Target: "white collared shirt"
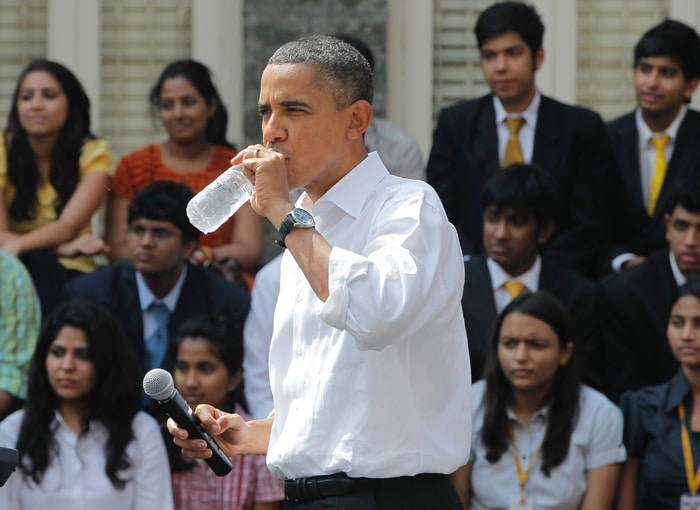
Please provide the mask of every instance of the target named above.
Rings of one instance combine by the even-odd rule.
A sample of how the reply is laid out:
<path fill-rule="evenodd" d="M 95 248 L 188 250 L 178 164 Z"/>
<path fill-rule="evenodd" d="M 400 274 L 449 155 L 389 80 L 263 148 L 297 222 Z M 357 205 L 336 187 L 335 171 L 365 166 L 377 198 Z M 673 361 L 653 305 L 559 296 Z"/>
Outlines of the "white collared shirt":
<path fill-rule="evenodd" d="M 623 419 L 621 411 L 602 394 L 586 386 L 582 386 L 579 399 L 579 414 L 571 435 L 568 454 L 564 461 L 550 472 L 550 477 L 546 477 L 542 471 L 542 455 L 540 450 L 533 464 L 525 484 L 526 495 L 534 499 L 535 508 L 543 510 L 577 509 L 587 488 L 586 470 L 622 462 L 626 459 L 626 451 L 622 441 Z M 473 419 L 471 489 L 471 509 L 478 510 L 509 508 L 509 500 L 520 493 L 518 476 L 514 460 L 514 446 L 509 442 L 508 448 L 497 462 L 493 464 L 486 460 L 486 451 L 482 441 L 484 414 L 483 402 L 486 385 L 482 379 L 472 386 Z M 518 420 L 511 409 L 507 409 L 508 417 L 515 425 L 515 442 L 523 470 L 542 443 L 547 429 L 549 409 L 544 408 L 533 416 L 529 426 Z"/>
<path fill-rule="evenodd" d="M 275 408 L 267 461 L 274 475 L 292 478 L 344 472 L 353 477 L 383 478 L 424 473 L 450 473 L 468 462 L 470 427 L 470 364 L 461 304 L 464 276 L 462 254 L 454 227 L 449 223 L 437 193 L 425 182 L 390 175 L 374 151 L 313 204 L 305 193 L 296 203 L 313 214 L 317 229 L 332 246 L 329 264 L 329 298 L 324 302 L 317 297 L 289 251 L 283 253 L 280 290 L 274 317 L 274 330 L 270 353 L 270 376 Z"/>
<path fill-rule="evenodd" d="M 134 438 L 127 446 L 126 451 L 132 466 L 127 470 L 119 472 L 120 478 L 128 480 L 123 490 L 115 489 L 105 472 L 105 445 L 108 439 L 108 431 L 101 422 L 92 421 L 86 434 L 79 435 L 64 423 L 58 411 L 53 426 L 55 440 L 60 454 L 53 454 L 39 486 L 23 476 L 19 468 L 12 474 L 4 486 L 0 488 L 0 509 L 95 510 L 128 510 L 173 509 L 173 501 L 169 463 L 159 426 L 154 418 L 144 412 L 138 412 L 133 421 Z M 19 410 L 0 422 L 0 446 L 14 448 L 20 431 L 24 410 Z"/>
<path fill-rule="evenodd" d="M 651 181 L 654 171 L 656 163 L 656 147 L 652 140 L 652 137 L 660 137 L 665 134 L 669 135 L 669 139 L 665 145 L 664 150 L 665 158 L 668 164 L 671 160 L 679 128 L 687 112 L 688 107 L 684 105 L 681 109 L 676 117 L 665 131 L 656 133 L 651 131 L 642 118 L 641 109 L 637 108 L 635 112 L 635 118 L 638 135 L 639 167 L 642 187 L 642 199 L 644 204 L 648 204 L 649 198 Z"/>
<path fill-rule="evenodd" d="M 153 302 L 162 302 L 172 314 L 174 312 L 187 272 L 187 265 L 185 264 L 181 273 L 175 284 L 168 294 L 162 298 L 157 298 L 147 285 L 141 273 L 136 270 L 136 281 L 142 315 L 144 336 L 144 340 L 148 338 L 154 333 L 158 326 L 157 322 L 153 315 L 149 310 L 149 308 Z"/>
<path fill-rule="evenodd" d="M 669 251 L 670 266 L 676 283 L 678 287 L 682 286 L 686 283 L 687 279 L 683 274 L 677 264 L 673 251 Z"/>
<path fill-rule="evenodd" d="M 531 163 L 533 154 L 535 138 L 535 132 L 538 116 L 538 111 L 541 100 L 541 94 L 537 89 L 535 95 L 529 106 L 522 113 L 516 114 L 510 114 L 506 111 L 501 102 L 494 94 L 493 99 L 498 138 L 499 156 L 499 162 L 503 161 L 506 146 L 510 136 L 510 131 L 505 121 L 507 117 L 514 118 L 523 118 L 525 122 L 518 132 L 518 138 L 522 151 L 525 163 Z"/>
<path fill-rule="evenodd" d="M 539 288 L 539 281 L 541 270 L 541 257 L 538 255 L 532 267 L 524 273 L 516 277 L 514 277 L 505 272 L 501 266 L 491 258 L 487 257 L 487 265 L 489 272 L 497 311 L 498 315 L 513 299 L 508 291 L 503 285 L 509 281 L 519 282 L 523 283 L 529 292 L 536 292 Z"/>

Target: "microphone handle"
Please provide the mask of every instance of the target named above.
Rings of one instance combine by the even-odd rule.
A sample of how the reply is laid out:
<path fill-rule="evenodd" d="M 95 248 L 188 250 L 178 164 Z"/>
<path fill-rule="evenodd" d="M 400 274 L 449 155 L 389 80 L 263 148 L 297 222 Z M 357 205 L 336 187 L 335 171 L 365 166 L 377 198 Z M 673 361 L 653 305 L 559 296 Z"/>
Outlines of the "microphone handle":
<path fill-rule="evenodd" d="M 217 476 L 223 476 L 229 473 L 232 469 L 232 464 L 229 458 L 221 449 L 214 439 L 203 426 L 198 418 L 192 411 L 188 404 L 175 389 L 172 396 L 157 403 L 164 406 L 167 414 L 182 428 L 188 431 L 188 439 L 202 439 L 207 443 L 207 447 L 212 450 L 213 454 L 210 458 L 204 459 Z"/>

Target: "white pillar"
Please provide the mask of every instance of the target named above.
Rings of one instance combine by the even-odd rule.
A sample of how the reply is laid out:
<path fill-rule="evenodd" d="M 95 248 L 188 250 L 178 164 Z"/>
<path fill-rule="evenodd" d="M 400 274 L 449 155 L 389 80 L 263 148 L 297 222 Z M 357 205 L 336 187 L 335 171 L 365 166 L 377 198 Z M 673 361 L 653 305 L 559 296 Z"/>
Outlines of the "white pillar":
<path fill-rule="evenodd" d="M 64 64 L 78 77 L 91 101 L 91 127 L 94 132 L 99 133 L 100 121 L 101 65 L 100 27 L 100 2 L 92 0 L 52 0 L 48 2 L 47 41 L 47 58 Z"/>
<path fill-rule="evenodd" d="M 432 137 L 433 110 L 433 2 L 421 0 L 387 0 L 388 15 L 387 40 L 387 117 L 410 133 L 417 141 L 426 160 L 430 149 Z"/>
<path fill-rule="evenodd" d="M 244 140 L 244 74 L 245 70 L 243 0 L 192 0 L 192 58 L 206 64 L 212 72 L 217 88 L 228 111 L 229 118 L 227 134 L 228 139 L 240 148 Z"/>
<path fill-rule="evenodd" d="M 669 17 L 676 20 L 683 22 L 693 27 L 697 30 L 700 26 L 700 0 L 670 0 L 669 11 Z M 696 109 L 700 109 L 700 91 L 696 90 L 692 98 L 691 107 Z"/>
<path fill-rule="evenodd" d="M 532 0 L 533 5 L 539 14 L 545 26 L 545 32 L 543 46 L 545 53 L 544 64 L 537 73 L 537 84 L 542 92 L 564 102 L 571 103 L 576 103 L 577 55 L 577 1 L 545 0 Z"/>

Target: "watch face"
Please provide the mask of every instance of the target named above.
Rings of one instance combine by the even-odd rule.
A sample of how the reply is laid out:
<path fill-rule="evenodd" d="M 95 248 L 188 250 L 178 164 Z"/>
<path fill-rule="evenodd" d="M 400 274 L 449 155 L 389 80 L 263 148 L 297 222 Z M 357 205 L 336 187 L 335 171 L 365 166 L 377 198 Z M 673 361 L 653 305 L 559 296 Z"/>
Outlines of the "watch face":
<path fill-rule="evenodd" d="M 311 214 L 307 211 L 303 209 L 299 208 L 295 208 L 292 212 L 295 222 L 304 225 L 314 225 L 314 220 Z"/>

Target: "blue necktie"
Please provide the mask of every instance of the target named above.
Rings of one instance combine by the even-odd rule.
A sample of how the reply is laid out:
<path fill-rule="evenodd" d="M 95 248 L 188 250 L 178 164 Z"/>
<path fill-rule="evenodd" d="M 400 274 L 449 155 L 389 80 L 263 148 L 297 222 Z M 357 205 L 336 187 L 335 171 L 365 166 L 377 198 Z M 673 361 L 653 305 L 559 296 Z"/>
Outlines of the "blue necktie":
<path fill-rule="evenodd" d="M 168 323 L 170 312 L 164 303 L 155 301 L 148 307 L 148 311 L 155 320 L 157 327 L 153 332 L 146 340 L 146 370 L 161 367 L 164 358 L 168 348 Z"/>

